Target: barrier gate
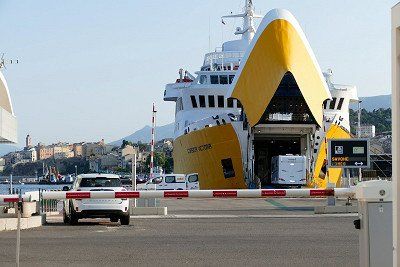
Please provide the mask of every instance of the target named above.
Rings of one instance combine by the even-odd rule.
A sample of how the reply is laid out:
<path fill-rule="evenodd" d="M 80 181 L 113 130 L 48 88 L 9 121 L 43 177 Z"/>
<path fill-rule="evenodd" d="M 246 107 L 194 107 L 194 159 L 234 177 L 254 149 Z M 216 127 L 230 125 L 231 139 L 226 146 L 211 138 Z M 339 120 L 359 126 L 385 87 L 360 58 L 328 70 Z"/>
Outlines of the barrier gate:
<path fill-rule="evenodd" d="M 359 230 L 360 266 L 393 266 L 393 252 L 392 248 L 393 239 L 391 227 L 392 223 L 392 186 L 390 181 L 368 181 L 359 183 L 356 187 L 346 188 L 320 189 L 271 189 L 227 190 L 177 190 L 155 191 L 46 191 L 42 192 L 42 199 L 55 199 L 59 200 L 74 199 L 112 199 L 117 198 L 121 199 L 154 198 L 225 198 L 321 198 L 330 197 L 353 198 L 358 199 L 359 215 L 359 219 L 354 221 L 355 228 Z M 20 203 L 30 201 L 30 196 L 26 195 L 0 195 L 0 203 L 5 202 L 5 203 L 16 202 Z"/>

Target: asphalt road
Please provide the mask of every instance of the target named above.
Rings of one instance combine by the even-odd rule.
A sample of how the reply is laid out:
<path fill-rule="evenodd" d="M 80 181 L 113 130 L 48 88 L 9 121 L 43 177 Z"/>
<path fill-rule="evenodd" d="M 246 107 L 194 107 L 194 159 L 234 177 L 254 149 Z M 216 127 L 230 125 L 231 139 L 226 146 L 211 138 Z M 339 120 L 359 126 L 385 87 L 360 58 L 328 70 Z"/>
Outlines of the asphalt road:
<path fill-rule="evenodd" d="M 249 218 L 242 215 L 230 218 L 218 218 L 208 214 L 206 218 L 194 218 L 133 219 L 130 226 L 122 226 L 102 220 L 88 220 L 76 226 L 64 226 L 58 219 L 47 225 L 36 229 L 22 230 L 21 235 L 21 266 L 59 266 L 63 265 L 82 266 L 136 266 L 140 265 L 153 266 L 205 265 L 218 266 L 354 266 L 358 266 L 358 234 L 353 225 L 354 217 L 305 216 L 300 214 L 299 217 L 275 218 L 266 216 Z M 13 266 L 15 258 L 15 241 L 16 231 L 0 233 L 0 266 Z"/>

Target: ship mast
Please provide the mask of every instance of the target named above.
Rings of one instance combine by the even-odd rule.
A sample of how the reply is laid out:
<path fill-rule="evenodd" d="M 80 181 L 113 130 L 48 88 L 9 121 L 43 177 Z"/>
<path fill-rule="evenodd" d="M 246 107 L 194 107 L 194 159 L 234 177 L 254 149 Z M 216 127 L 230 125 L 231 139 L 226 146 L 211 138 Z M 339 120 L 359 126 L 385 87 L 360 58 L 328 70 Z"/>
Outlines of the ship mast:
<path fill-rule="evenodd" d="M 257 18 L 262 18 L 262 16 L 260 15 L 255 14 L 254 8 L 252 0 L 245 0 L 245 4 L 244 13 L 224 16 L 221 18 L 236 18 L 240 17 L 243 18 L 243 28 L 238 27 L 236 30 L 235 35 L 242 35 L 242 40 L 244 40 L 250 43 L 254 36 L 255 32 L 254 19 Z"/>

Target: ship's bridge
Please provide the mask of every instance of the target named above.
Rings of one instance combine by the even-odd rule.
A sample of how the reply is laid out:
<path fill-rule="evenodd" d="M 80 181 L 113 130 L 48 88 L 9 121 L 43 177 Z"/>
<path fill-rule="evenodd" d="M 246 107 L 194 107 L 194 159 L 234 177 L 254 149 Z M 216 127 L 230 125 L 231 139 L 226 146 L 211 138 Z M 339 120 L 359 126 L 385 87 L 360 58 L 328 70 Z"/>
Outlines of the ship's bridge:
<path fill-rule="evenodd" d="M 207 53 L 205 56 L 202 68 L 200 69 L 203 71 L 210 71 L 231 70 L 237 70 L 239 67 L 241 58 L 243 57 L 244 53 L 245 52 L 239 51 L 217 51 L 215 52 Z"/>

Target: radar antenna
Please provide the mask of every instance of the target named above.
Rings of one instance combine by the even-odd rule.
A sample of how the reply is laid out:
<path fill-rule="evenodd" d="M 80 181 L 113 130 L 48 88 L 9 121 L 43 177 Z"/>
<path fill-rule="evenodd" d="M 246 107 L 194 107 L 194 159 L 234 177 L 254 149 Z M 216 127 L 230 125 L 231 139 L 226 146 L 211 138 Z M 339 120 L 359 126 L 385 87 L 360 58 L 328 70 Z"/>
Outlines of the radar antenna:
<path fill-rule="evenodd" d="M 243 28 L 238 27 L 236 30 L 235 35 L 242 35 L 242 39 L 247 40 L 249 44 L 250 43 L 255 33 L 255 28 L 253 20 L 256 18 L 262 18 L 262 16 L 255 13 L 254 9 L 253 2 L 252 0 L 245 0 L 245 5 L 244 12 L 245 13 L 222 16 L 222 20 L 224 18 L 237 18 L 239 17 L 243 18 Z"/>

